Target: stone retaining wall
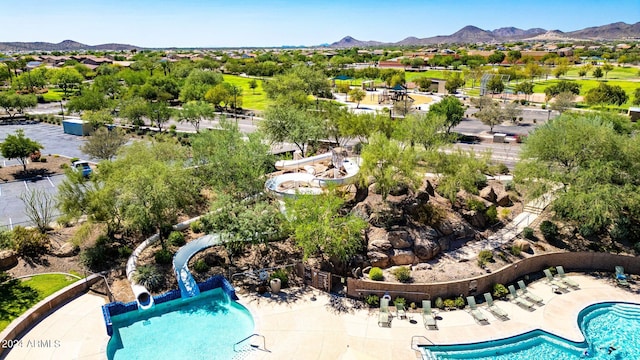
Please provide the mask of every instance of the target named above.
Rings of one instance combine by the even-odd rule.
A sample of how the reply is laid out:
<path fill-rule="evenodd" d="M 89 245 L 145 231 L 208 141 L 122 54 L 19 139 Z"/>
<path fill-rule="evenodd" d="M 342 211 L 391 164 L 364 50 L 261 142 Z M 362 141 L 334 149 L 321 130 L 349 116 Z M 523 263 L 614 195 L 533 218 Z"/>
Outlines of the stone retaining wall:
<path fill-rule="evenodd" d="M 60 290 L 44 299 L 38 303 L 19 317 L 14 320 L 7 328 L 0 333 L 0 343 L 4 343 L 10 340 L 18 339 L 21 334 L 47 316 L 61 306 L 85 292 L 93 285 L 102 279 L 101 275 L 95 274 L 80 280 Z M 4 348 L 0 346 L 0 355 L 2 355 Z"/>
<path fill-rule="evenodd" d="M 607 271 L 613 273 L 617 265 L 623 266 L 626 273 L 640 274 L 640 262 L 637 257 L 632 256 L 590 252 L 559 252 L 529 257 L 508 265 L 494 272 L 484 275 L 471 278 L 447 282 L 418 284 L 407 284 L 372 281 L 367 279 L 347 278 L 347 295 L 356 298 L 363 298 L 367 295 L 374 294 L 381 296 L 388 292 L 393 298 L 400 296 L 404 298 L 409 302 L 419 302 L 424 299 L 447 298 L 462 296 L 478 295 L 492 290 L 493 284 L 512 284 L 528 275 L 531 280 L 543 277 L 542 270 L 554 266 L 562 265 L 566 271 Z"/>

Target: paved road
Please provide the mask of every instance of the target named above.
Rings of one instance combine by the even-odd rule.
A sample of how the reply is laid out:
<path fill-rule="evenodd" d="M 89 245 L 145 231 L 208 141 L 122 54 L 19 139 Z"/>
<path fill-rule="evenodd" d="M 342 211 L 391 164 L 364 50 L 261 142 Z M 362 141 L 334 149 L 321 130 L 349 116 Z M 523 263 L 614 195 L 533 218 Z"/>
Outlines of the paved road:
<path fill-rule="evenodd" d="M 79 149 L 85 140 L 81 137 L 63 133 L 62 127 L 54 125 L 40 123 L 30 124 L 24 123 L 19 125 L 0 125 L 0 143 L 10 134 L 14 134 L 16 130 L 21 129 L 25 132 L 25 136 L 42 144 L 43 146 L 42 154 L 57 154 L 69 157 L 76 157 L 88 160 L 88 156 Z M 29 221 L 24 209 L 24 205 L 19 196 L 33 189 L 40 189 L 55 197 L 57 188 L 64 178 L 63 174 L 49 177 L 43 177 L 25 181 L 9 182 L 0 184 L 0 226 L 28 225 Z M 18 164 L 17 160 L 9 160 L 0 156 L 0 166 L 7 166 Z"/>

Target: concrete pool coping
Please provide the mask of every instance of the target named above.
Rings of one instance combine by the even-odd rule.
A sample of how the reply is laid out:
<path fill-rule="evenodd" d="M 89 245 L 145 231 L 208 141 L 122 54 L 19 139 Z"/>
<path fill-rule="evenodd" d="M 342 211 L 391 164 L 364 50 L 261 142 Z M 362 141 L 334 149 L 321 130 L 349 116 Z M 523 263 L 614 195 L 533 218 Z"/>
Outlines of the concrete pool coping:
<path fill-rule="evenodd" d="M 338 312 L 329 306 L 331 295 L 312 288 L 285 289 L 278 294 L 265 296 L 254 293 L 238 294 L 241 303 L 251 311 L 255 322 L 255 332 L 265 337 L 267 351 L 255 350 L 242 355 L 247 359 L 399 359 L 417 358 L 417 354 L 411 347 L 412 336 L 424 337 L 436 344 L 449 344 L 470 343 L 505 338 L 540 328 L 553 334 L 575 341 L 583 341 L 577 322 L 579 311 L 594 303 L 615 301 L 640 304 L 640 295 L 614 286 L 612 279 L 598 279 L 591 276 L 571 273 L 569 276 L 580 284 L 581 289 L 560 295 L 552 292 L 551 287 L 541 280 L 528 284 L 529 290 L 543 298 L 546 304 L 531 313 L 509 302 L 497 300 L 496 304 L 510 314 L 510 321 L 500 321 L 487 312 L 484 305 L 478 306 L 489 318 L 490 325 L 478 325 L 470 314 L 462 310 L 438 312 L 438 330 L 425 330 L 419 309 L 407 312 L 408 320 L 393 318 L 391 328 L 378 327 L 378 309 L 353 309 L 348 312 Z M 6 359 L 105 359 L 108 339 L 100 306 L 108 302 L 105 298 L 90 294 L 85 294 L 66 304 L 23 335 L 23 344 L 29 340 L 60 340 L 59 347 L 18 346 L 6 354 Z"/>

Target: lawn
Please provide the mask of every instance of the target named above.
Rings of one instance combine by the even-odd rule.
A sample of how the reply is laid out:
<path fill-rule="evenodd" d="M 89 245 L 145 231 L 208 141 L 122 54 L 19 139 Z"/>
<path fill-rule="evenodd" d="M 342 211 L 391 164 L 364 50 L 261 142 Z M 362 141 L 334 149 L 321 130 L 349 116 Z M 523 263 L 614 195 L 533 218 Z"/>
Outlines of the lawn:
<path fill-rule="evenodd" d="M 63 97 L 63 93 L 61 90 L 57 89 L 49 89 L 47 93 L 42 94 L 43 98 L 45 102 L 57 102 L 61 101 Z"/>
<path fill-rule="evenodd" d="M 225 74 L 223 77 L 225 82 L 238 86 L 242 88 L 242 108 L 263 111 L 264 111 L 269 103 L 265 93 L 262 87 L 262 80 L 257 79 L 258 87 L 253 90 L 248 86 L 252 78 L 243 77 L 234 75 Z"/>
<path fill-rule="evenodd" d="M 607 80 L 619 80 L 640 79 L 639 73 L 637 68 L 627 67 L 621 67 L 615 66 L 607 75 Z M 576 67 L 572 67 L 568 72 L 566 76 L 571 77 L 579 78 L 578 71 L 581 66 Z M 592 71 L 588 73 L 590 78 L 592 74 Z"/>
<path fill-rule="evenodd" d="M 46 275 L 36 275 L 24 281 L 16 279 L 0 284 L 0 317 L 0 331 L 6 328 L 11 322 L 37 303 L 48 296 L 78 280 L 78 279 L 69 276 L 56 274 L 48 274 Z M 6 280 L 1 275 L 0 280 Z"/>
<path fill-rule="evenodd" d="M 605 82 L 609 85 L 614 86 L 616 85 L 621 87 L 625 91 L 629 97 L 629 100 L 621 107 L 627 108 L 633 99 L 633 94 L 635 90 L 640 87 L 640 82 L 635 82 L 619 80 L 612 80 L 614 81 L 606 80 L 592 80 L 586 79 L 584 80 L 574 80 L 581 85 L 580 95 L 584 96 L 591 89 L 598 87 L 601 82 Z M 534 93 L 544 93 L 544 90 L 549 86 L 557 83 L 563 79 L 556 79 L 540 82 L 535 83 L 534 88 Z"/>

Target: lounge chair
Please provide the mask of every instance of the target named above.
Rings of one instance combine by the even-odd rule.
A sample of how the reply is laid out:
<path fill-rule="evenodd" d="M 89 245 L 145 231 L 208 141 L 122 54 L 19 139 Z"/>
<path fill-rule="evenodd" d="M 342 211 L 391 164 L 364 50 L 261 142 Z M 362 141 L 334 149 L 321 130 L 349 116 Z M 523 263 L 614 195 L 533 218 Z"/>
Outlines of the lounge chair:
<path fill-rule="evenodd" d="M 383 297 L 380 301 L 380 306 L 378 324 L 379 326 L 383 326 L 390 327 L 391 323 L 391 315 L 388 308 L 389 300 L 384 298 Z"/>
<path fill-rule="evenodd" d="M 574 289 L 579 289 L 579 284 L 571 279 L 567 277 L 562 266 L 557 266 L 556 268 L 558 273 L 558 277 L 560 281 L 564 283 L 570 287 Z"/>
<path fill-rule="evenodd" d="M 490 293 L 484 293 L 484 297 L 486 301 L 488 306 L 488 310 L 497 318 L 504 321 L 509 320 L 508 314 L 494 303 L 492 296 Z"/>
<path fill-rule="evenodd" d="M 424 325 L 426 329 L 437 329 L 437 326 L 435 317 L 431 309 L 431 301 L 429 300 L 423 300 L 422 303 L 422 316 Z"/>
<path fill-rule="evenodd" d="M 406 307 L 405 309 L 404 303 L 398 303 L 394 306 L 396 306 L 396 315 L 398 319 L 407 318 L 406 311 Z"/>
<path fill-rule="evenodd" d="M 517 283 L 520 289 L 520 296 L 521 296 L 530 301 L 538 305 L 543 305 L 543 299 L 535 294 L 529 291 L 523 280 L 521 280 L 517 282 Z"/>
<path fill-rule="evenodd" d="M 616 281 L 619 286 L 628 287 L 630 286 L 627 280 L 627 276 L 624 272 L 624 267 L 620 266 L 615 266 L 615 268 L 616 276 L 615 274 Z"/>
<path fill-rule="evenodd" d="M 467 300 L 468 306 L 469 304 L 470 313 L 478 323 L 483 324 L 489 324 L 488 319 L 485 314 L 480 311 L 477 307 L 474 296 L 470 296 L 466 298 Z"/>
<path fill-rule="evenodd" d="M 569 289 L 568 285 L 562 282 L 557 280 L 551 273 L 549 269 L 544 269 L 543 272 L 544 273 L 547 280 L 547 282 L 550 286 L 555 287 L 564 292 L 568 292 L 570 290 Z"/>
<path fill-rule="evenodd" d="M 523 308 L 527 310 L 534 310 L 534 304 L 520 296 L 519 297 L 513 285 L 509 285 L 508 288 L 511 295 L 511 299 L 514 303 Z"/>

